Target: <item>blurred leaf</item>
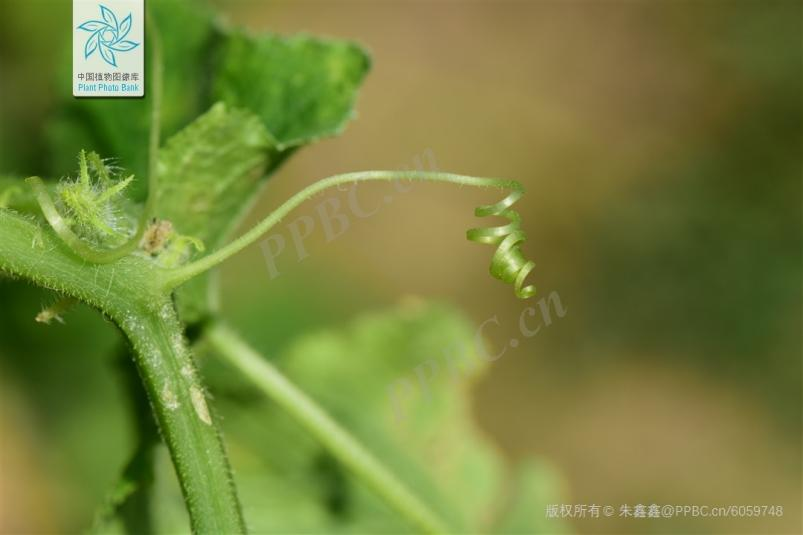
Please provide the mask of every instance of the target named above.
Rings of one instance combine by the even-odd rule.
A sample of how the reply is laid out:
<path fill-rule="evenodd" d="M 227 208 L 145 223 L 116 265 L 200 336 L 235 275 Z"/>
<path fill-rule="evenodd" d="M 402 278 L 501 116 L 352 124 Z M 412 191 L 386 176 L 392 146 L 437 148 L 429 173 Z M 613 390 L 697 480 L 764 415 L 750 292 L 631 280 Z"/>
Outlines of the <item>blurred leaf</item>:
<path fill-rule="evenodd" d="M 166 534 L 175 535 L 191 533 L 189 517 L 179 483 L 165 443 L 159 443 L 155 449 L 155 477 L 152 494 L 153 532 L 157 534 Z"/>
<path fill-rule="evenodd" d="M 152 533 L 148 503 L 148 492 L 153 482 L 153 442 L 138 448 L 125 468 L 119 480 L 98 512 L 91 532 L 99 534 L 122 533 Z M 130 505 L 139 500 L 145 506 L 136 508 L 136 515 L 128 514 L 123 510 Z"/>
<path fill-rule="evenodd" d="M 343 332 L 329 331 L 305 337 L 291 348 L 283 361 L 288 375 L 313 397 L 329 409 L 338 421 L 353 433 L 440 514 L 458 528 L 480 525 L 488 513 L 487 509 L 500 484 L 500 460 L 491 445 L 481 436 L 472 419 L 466 380 L 484 367 L 473 352 L 475 334 L 469 323 L 450 308 L 409 302 L 397 311 L 362 317 Z M 470 375 L 454 375 L 444 357 L 448 354 L 457 356 Z M 424 383 L 416 379 L 416 371 L 432 375 L 432 380 Z M 396 392 L 409 392 L 399 404 L 394 403 Z"/>
<path fill-rule="evenodd" d="M 348 119 L 352 117 L 357 91 L 370 66 L 370 60 L 366 53 L 355 44 L 343 41 L 324 40 L 302 35 L 285 38 L 273 35 L 250 36 L 241 31 L 233 31 L 224 42 L 217 57 L 217 73 L 212 87 L 214 97 L 232 105 L 252 110 L 259 115 L 281 149 L 305 144 L 318 139 L 340 133 Z"/>
<path fill-rule="evenodd" d="M 114 533 L 145 534 L 154 533 L 154 519 L 152 503 L 152 497 L 154 489 L 156 452 L 161 440 L 158 429 L 151 410 L 151 404 L 140 381 L 138 370 L 128 345 L 122 345 L 118 354 L 121 374 L 128 396 L 131 413 L 137 437 L 136 446 L 119 479 L 96 513 L 91 532 L 106 535 Z M 166 474 L 175 479 L 175 474 Z"/>
<path fill-rule="evenodd" d="M 474 355 L 475 334 L 470 324 L 448 307 L 411 303 L 389 312 L 364 316 L 342 330 L 329 330 L 302 337 L 277 361 L 287 375 L 324 407 L 431 507 L 462 533 L 489 530 L 502 489 L 502 458 L 472 422 L 468 385 L 486 365 Z M 222 412 L 246 516 L 252 529 L 259 532 L 396 533 L 409 531 L 409 526 L 315 443 L 295 422 L 267 401 L 256 402 L 246 386 L 231 391 L 231 377 L 224 377 L 221 390 L 216 375 L 208 372 L 216 367 L 205 366 Z M 411 381 L 414 389 L 406 391 L 403 419 L 399 422 L 391 395 L 402 381 Z M 416 367 L 438 361 L 425 395 L 415 381 Z M 443 357 L 451 353 L 460 371 L 455 374 Z M 549 480 L 540 478 L 542 490 Z"/>
<path fill-rule="evenodd" d="M 569 526 L 564 520 L 546 517 L 546 507 L 551 504 L 563 503 L 561 490 L 564 486 L 562 479 L 553 466 L 542 460 L 529 459 L 516 468 L 509 502 L 494 524 L 493 532 L 502 535 L 542 533 L 559 534 L 572 532 Z"/>
<path fill-rule="evenodd" d="M 29 213 L 38 211 L 38 205 L 31 189 L 22 178 L 6 176 L 0 176 L 0 207 L 5 207 L 14 209 L 21 212 Z"/>

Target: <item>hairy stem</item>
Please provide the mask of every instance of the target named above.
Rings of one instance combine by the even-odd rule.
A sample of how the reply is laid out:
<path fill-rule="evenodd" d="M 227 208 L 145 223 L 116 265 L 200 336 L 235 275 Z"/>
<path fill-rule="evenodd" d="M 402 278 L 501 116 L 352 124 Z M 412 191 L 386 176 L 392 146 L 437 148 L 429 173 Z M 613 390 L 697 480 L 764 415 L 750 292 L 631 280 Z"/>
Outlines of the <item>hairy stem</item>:
<path fill-rule="evenodd" d="M 162 434 L 168 446 L 187 504 L 193 529 L 197 533 L 243 533 L 245 529 L 223 446 L 213 419 L 207 407 L 203 389 L 182 335 L 181 327 L 168 294 L 162 292 L 159 282 L 162 271 L 143 258 L 128 256 L 109 264 L 88 264 L 77 258 L 57 236 L 28 219 L 5 209 L 0 209 L 0 271 L 29 280 L 41 286 L 52 289 L 96 307 L 121 327 L 135 349 L 135 360 Z"/>
<path fill-rule="evenodd" d="M 186 344 L 172 302 L 165 300 L 155 312 L 140 311 L 125 318 L 120 325 L 134 347 L 137 355 L 136 361 L 164 439 L 169 449 L 188 508 L 194 533 L 227 534 L 245 533 L 245 527 L 223 444 L 206 401 L 205 393 Z"/>
<path fill-rule="evenodd" d="M 220 356 L 236 368 L 290 415 L 321 443 L 332 455 L 379 495 L 390 506 L 424 533 L 445 533 L 449 531 L 444 522 L 421 501 L 398 479 L 351 435 L 336 423 L 320 406 L 295 386 L 264 358 L 249 346 L 233 331 L 221 324 L 213 324 L 206 332 L 207 339 Z"/>
<path fill-rule="evenodd" d="M 481 178 L 449 173 L 409 171 L 366 171 L 335 175 L 318 181 L 296 193 L 254 227 L 232 242 L 212 253 L 196 261 L 173 270 L 168 274 L 167 283 L 169 288 L 174 288 L 217 265 L 256 241 L 286 216 L 291 211 L 310 198 L 323 190 L 345 184 L 372 181 L 387 181 L 400 180 L 442 182 L 467 186 L 506 189 L 519 193 L 524 190 L 519 183 L 514 181 L 490 178 Z"/>

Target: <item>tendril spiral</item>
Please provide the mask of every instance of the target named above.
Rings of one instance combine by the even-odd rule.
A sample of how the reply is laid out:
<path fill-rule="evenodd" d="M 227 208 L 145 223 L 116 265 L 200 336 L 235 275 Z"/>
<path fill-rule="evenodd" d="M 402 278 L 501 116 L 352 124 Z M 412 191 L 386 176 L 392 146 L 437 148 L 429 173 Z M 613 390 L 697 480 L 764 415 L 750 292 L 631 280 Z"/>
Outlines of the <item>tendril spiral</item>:
<path fill-rule="evenodd" d="M 258 240 L 300 204 L 328 188 L 371 181 L 395 181 L 399 180 L 448 183 L 464 186 L 499 189 L 512 192 L 499 203 L 477 207 L 474 214 L 480 217 L 499 216 L 507 218 L 510 222 L 505 226 L 469 229 L 466 237 L 471 241 L 496 245 L 497 249 L 492 258 L 490 273 L 496 278 L 514 286 L 515 294 L 523 299 L 533 296 L 536 290 L 534 285 L 524 286 L 525 279 L 536 264 L 525 259 L 520 247 L 525 238 L 519 214 L 510 208 L 524 193 L 523 187 L 517 181 L 477 177 L 444 172 L 375 170 L 338 174 L 318 181 L 297 192 L 240 237 L 201 258 L 182 266 L 172 269 L 166 277 L 166 287 L 175 288 L 196 276 L 214 267 Z"/>
<path fill-rule="evenodd" d="M 523 196 L 524 191 L 519 183 L 510 184 L 512 191 L 507 197 L 495 204 L 481 206 L 476 208 L 475 215 L 479 217 L 498 216 L 509 220 L 509 224 L 493 227 L 474 228 L 467 231 L 467 239 L 475 242 L 498 246 L 491 260 L 490 271 L 492 276 L 506 283 L 513 285 L 516 296 L 523 299 L 531 297 L 537 292 L 534 285 L 524 286 L 525 280 L 536 264 L 532 261 L 526 259 L 521 249 L 521 244 L 526 238 L 525 232 L 521 228 L 521 216 L 510 207 Z"/>

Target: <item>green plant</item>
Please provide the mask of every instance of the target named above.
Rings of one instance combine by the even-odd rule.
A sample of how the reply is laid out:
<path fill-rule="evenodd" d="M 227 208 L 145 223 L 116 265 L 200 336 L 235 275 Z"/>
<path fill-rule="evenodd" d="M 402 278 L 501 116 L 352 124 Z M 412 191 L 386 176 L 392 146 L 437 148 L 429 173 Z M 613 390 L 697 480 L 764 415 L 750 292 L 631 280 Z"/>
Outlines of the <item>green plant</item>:
<path fill-rule="evenodd" d="M 208 271 L 257 240 L 297 206 L 324 189 L 357 182 L 399 180 L 443 182 L 510 192 L 501 202 L 476 209 L 476 216 L 499 216 L 510 221 L 504 226 L 468 230 L 468 239 L 497 246 L 491 264 L 491 275 L 512 285 L 518 297 L 527 298 L 536 291 L 524 281 L 534 264 L 523 257 L 519 215 L 510 208 L 524 192 L 517 182 L 444 173 L 369 171 L 331 176 L 299 191 L 245 234 L 230 242 L 228 237 L 263 180 L 300 146 L 340 131 L 349 116 L 358 87 L 369 67 L 368 56 L 354 44 L 305 37 L 253 36 L 217 25 L 181 2 L 155 2 L 149 38 L 152 57 L 148 97 L 145 102 L 91 102 L 82 111 L 93 121 L 64 119 L 54 127 L 79 132 L 88 121 L 94 126 L 83 137 L 89 147 L 104 146 L 115 160 L 103 160 L 96 151 L 79 151 L 77 178 L 54 183 L 30 176 L 25 186 L 9 178 L 0 190 L 0 270 L 57 292 L 63 299 L 41 314 L 43 321 L 59 317 L 74 300 L 88 304 L 115 323 L 126 337 L 159 430 L 167 446 L 185 500 L 192 529 L 199 533 L 241 533 L 246 527 L 218 425 L 192 354 L 194 348 L 209 348 L 236 368 L 322 444 L 329 455 L 348 469 L 408 523 L 423 532 L 440 533 L 468 528 L 461 513 L 447 514 L 434 496 L 422 497 L 305 394 L 217 319 Z M 145 489 L 153 461 L 154 428 L 144 422 L 140 446 L 96 522 L 100 527 Z M 194 107 L 182 107 L 187 86 L 206 75 L 193 69 L 191 58 L 210 54 L 212 59 L 211 108 L 195 118 Z M 163 146 L 159 141 L 163 130 L 177 130 Z M 163 62 L 172 66 L 163 82 Z M 132 169 L 122 174 L 116 162 Z M 103 129 L 109 120 L 116 128 Z"/>

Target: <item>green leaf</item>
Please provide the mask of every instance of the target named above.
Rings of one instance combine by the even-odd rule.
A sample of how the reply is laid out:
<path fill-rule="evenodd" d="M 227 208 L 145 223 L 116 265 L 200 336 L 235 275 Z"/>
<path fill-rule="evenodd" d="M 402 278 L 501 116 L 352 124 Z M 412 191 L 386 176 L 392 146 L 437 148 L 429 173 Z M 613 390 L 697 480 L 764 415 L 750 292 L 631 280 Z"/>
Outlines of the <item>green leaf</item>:
<path fill-rule="evenodd" d="M 485 439 L 472 418 L 468 387 L 486 365 L 472 351 L 475 339 L 473 327 L 449 307 L 411 303 L 389 312 L 362 317 L 345 328 L 314 333 L 297 341 L 276 361 L 290 379 L 308 393 L 398 476 L 410 489 L 460 533 L 489 529 L 503 482 L 503 460 L 492 444 Z M 246 516 L 255 532 L 283 532 L 399 533 L 409 531 L 410 526 L 344 469 L 286 415 L 267 402 L 253 402 L 253 393 L 243 387 L 228 391 L 216 390 L 221 407 Z M 415 368 L 431 358 L 442 360 L 444 352 L 463 352 L 458 361 L 464 370 L 454 377 L 445 365 L 432 378 L 428 397 L 414 390 L 405 402 L 405 418 L 398 422 L 391 392 L 401 379 L 415 381 Z M 215 389 L 216 373 L 207 373 Z"/>
<path fill-rule="evenodd" d="M 149 443 L 140 445 L 123 471 L 120 478 L 97 513 L 91 532 L 98 534 L 108 534 L 112 532 L 137 533 L 149 533 L 151 529 L 151 524 L 149 505 L 149 491 L 154 479 L 153 468 L 153 448 L 156 443 Z"/>
<path fill-rule="evenodd" d="M 250 109 L 259 115 L 281 149 L 302 145 L 326 136 L 339 134 L 352 114 L 357 91 L 370 66 L 369 57 L 361 48 L 350 42 L 319 39 L 304 35 L 281 37 L 274 35 L 251 36 L 241 31 L 233 31 L 220 48 L 216 61 L 217 71 L 212 90 L 214 97 L 235 106 Z"/>
<path fill-rule="evenodd" d="M 192 235 L 211 245 L 216 244 L 231 224 L 234 214 L 241 212 L 257 185 L 267 164 L 272 146 L 266 130 L 255 116 L 247 111 L 232 109 L 219 102 L 189 126 L 171 138 L 160 151 L 158 167 L 159 189 L 156 193 L 155 210 L 158 217 L 169 219 L 182 234 Z"/>
<path fill-rule="evenodd" d="M 459 529 L 482 526 L 501 484 L 501 460 L 494 448 L 480 433 L 472 418 L 468 393 L 469 381 L 486 366 L 474 352 L 475 331 L 464 318 L 448 307 L 411 302 L 394 312 L 361 318 L 343 333 L 328 332 L 306 338 L 292 348 L 287 358 L 287 373 L 306 391 L 330 409 L 337 419 L 367 445 L 439 513 Z M 463 370 L 455 376 L 445 360 L 446 354 L 456 358 Z M 417 379 L 417 369 L 431 377 L 423 383 Z M 400 389 L 411 387 L 409 394 L 399 394 Z"/>
<path fill-rule="evenodd" d="M 164 483 L 160 481 L 158 487 L 154 485 L 156 478 L 155 465 L 159 448 L 163 448 L 157 427 L 151 411 L 151 404 L 140 382 L 139 373 L 129 347 L 123 345 L 118 354 L 118 360 L 123 381 L 128 397 L 137 438 L 135 448 L 119 479 L 96 513 L 90 533 L 109 535 L 115 533 L 142 534 L 154 533 L 154 517 L 152 507 L 154 489 L 162 487 Z M 171 471 L 167 474 L 177 486 L 175 474 Z"/>
<path fill-rule="evenodd" d="M 218 103 L 189 126 L 171 138 L 160 152 L 158 165 L 159 181 L 154 213 L 157 218 L 169 220 L 179 234 L 199 239 L 209 248 L 218 247 L 239 215 L 249 203 L 266 168 L 275 156 L 269 135 L 257 117 L 247 111 L 231 109 L 222 103 Z M 193 280 L 178 291 L 177 297 L 184 321 L 196 321 L 206 310 L 206 296 L 208 277 L 204 276 Z"/>
<path fill-rule="evenodd" d="M 148 456 L 150 467 L 147 481 L 130 481 L 125 478 L 120 481 L 111 496 L 96 517 L 90 533 L 100 535 L 192 534 L 186 506 L 182 494 L 167 448 L 163 443 L 156 443 L 151 446 Z M 105 509 L 110 505 L 109 500 L 122 499 L 115 509 Z M 135 500 L 139 503 L 130 503 Z"/>

